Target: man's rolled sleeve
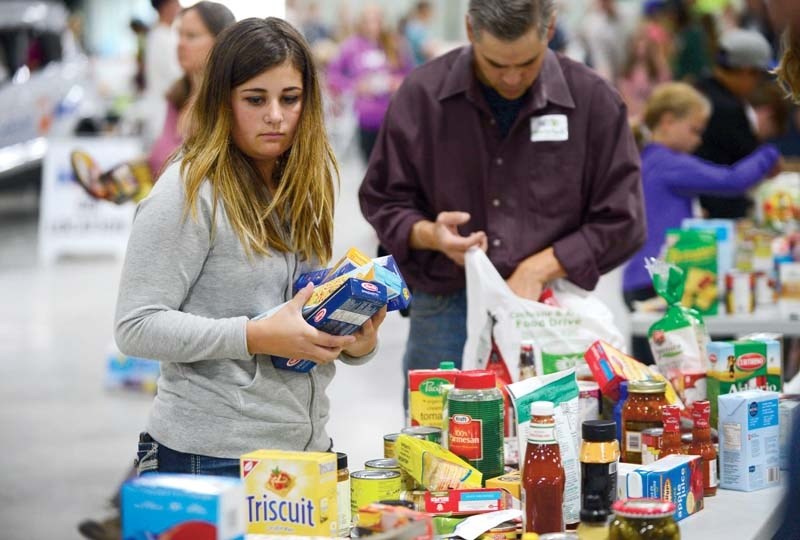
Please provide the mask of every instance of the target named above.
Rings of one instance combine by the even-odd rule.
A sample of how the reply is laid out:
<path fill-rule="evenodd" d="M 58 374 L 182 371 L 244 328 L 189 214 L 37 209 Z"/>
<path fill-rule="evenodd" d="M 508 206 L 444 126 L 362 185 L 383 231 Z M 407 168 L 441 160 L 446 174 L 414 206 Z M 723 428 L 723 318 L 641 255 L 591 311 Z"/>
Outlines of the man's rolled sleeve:
<path fill-rule="evenodd" d="M 595 255 L 583 233 L 579 230 L 555 242 L 553 246 L 556 258 L 564 269 L 568 279 L 576 285 L 586 290 L 593 290 L 599 281 L 600 273 L 596 264 Z"/>

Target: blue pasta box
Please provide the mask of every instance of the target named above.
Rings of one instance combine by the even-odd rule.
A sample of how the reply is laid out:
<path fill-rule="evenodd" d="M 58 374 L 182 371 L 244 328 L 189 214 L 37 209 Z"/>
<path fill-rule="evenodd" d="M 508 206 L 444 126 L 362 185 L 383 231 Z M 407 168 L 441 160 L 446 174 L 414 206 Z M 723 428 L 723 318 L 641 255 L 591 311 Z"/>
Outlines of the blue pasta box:
<path fill-rule="evenodd" d="M 411 293 L 392 254 L 372 260 L 375 264 L 375 280 L 384 284 L 387 288 L 387 311 L 393 311 L 403 309 L 407 309 L 411 301 Z"/>
<path fill-rule="evenodd" d="M 340 336 L 352 334 L 362 327 L 365 322 L 386 305 L 387 297 L 386 287 L 382 284 L 350 277 L 332 294 L 324 301 L 308 313 L 304 313 L 305 320 L 311 325 L 327 333 Z M 283 369 L 301 372 L 308 372 L 317 364 L 307 359 L 289 359 L 281 357 L 273 356 L 272 360 L 275 367 Z"/>
<path fill-rule="evenodd" d="M 632 498 L 651 498 L 674 503 L 676 507 L 674 518 L 679 521 L 701 510 L 704 506 L 703 494 L 704 488 L 701 461 L 700 456 L 678 455 L 670 455 L 645 466 L 639 467 L 627 475 L 627 497 Z"/>
<path fill-rule="evenodd" d="M 245 498 L 244 485 L 240 479 L 208 476 L 169 474 L 146 474 L 125 483 L 122 489 L 122 540 L 148 540 L 159 538 L 174 540 L 244 540 L 246 527 Z"/>
<path fill-rule="evenodd" d="M 719 408 L 718 419 L 720 476 L 719 488 L 743 491 L 753 491 L 778 485 L 780 480 L 780 414 L 778 393 L 764 390 L 747 390 L 719 396 L 718 401 Z"/>

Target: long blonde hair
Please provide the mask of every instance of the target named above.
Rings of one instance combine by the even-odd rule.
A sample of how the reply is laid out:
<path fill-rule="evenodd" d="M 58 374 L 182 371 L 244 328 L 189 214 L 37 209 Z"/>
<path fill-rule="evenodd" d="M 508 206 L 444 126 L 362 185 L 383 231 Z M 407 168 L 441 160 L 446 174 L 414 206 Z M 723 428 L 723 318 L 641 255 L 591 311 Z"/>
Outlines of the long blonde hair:
<path fill-rule="evenodd" d="M 210 54 L 204 78 L 191 112 L 194 129 L 183 145 L 181 171 L 186 187 L 186 213 L 197 219 L 197 204 L 201 187 L 206 180 L 212 185 L 215 207 L 221 200 L 232 227 L 249 254 L 269 255 L 271 251 L 298 253 L 303 259 L 316 258 L 321 261 L 330 260 L 333 239 L 334 189 L 333 176 L 339 177 L 338 165 L 326 135 L 319 81 L 310 50 L 304 39 L 289 23 L 277 18 L 258 19 L 250 18 L 231 26 L 220 35 Z M 288 62 L 303 75 L 303 105 L 294 140 L 290 148 L 279 158 L 274 170 L 275 192 L 271 193 L 251 160 L 233 143 L 231 133 L 233 125 L 232 100 L 233 89 L 268 69 Z"/>
<path fill-rule="evenodd" d="M 794 101 L 800 102 L 800 28 L 794 28 L 790 25 L 784 32 L 783 39 L 784 52 L 778 67 L 776 73 L 782 85 Z"/>

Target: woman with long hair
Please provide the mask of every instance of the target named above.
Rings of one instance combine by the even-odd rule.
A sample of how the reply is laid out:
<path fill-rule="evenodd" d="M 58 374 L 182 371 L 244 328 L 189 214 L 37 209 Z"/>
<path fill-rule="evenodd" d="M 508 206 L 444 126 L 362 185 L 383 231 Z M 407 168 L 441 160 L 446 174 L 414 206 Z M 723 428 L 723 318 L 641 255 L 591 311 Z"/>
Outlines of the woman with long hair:
<path fill-rule="evenodd" d="M 124 353 L 159 360 L 162 369 L 155 401 L 138 449 L 138 473 L 153 471 L 239 476 L 239 455 L 260 448 L 329 451 L 333 444 L 325 430 L 330 404 L 324 391 L 335 374 L 334 360 L 357 365 L 370 359 L 377 344 L 377 330 L 386 314 L 384 308 L 352 336 L 333 336 L 313 328 L 302 319 L 302 309 L 314 287 L 306 287 L 292 297 L 292 284 L 301 273 L 321 266 L 332 256 L 334 180 L 339 171 L 324 129 L 319 81 L 309 48 L 299 33 L 284 20 L 271 18 L 243 20 L 221 34 L 210 55 L 208 67 L 192 109 L 191 130 L 175 162 L 168 165 L 154 189 L 138 208 L 123 270 L 116 316 L 116 339 Z M 309 359 L 318 365 L 306 373 L 277 369 L 270 356 Z M 257 320 L 256 316 L 277 307 L 271 316 Z"/>
<path fill-rule="evenodd" d="M 182 143 L 189 130 L 188 121 L 189 111 L 202 78 L 208 56 L 220 32 L 235 23 L 235 17 L 227 7 L 219 3 L 203 0 L 181 11 L 177 19 L 178 37 L 178 61 L 185 75 L 173 83 L 166 94 L 166 114 L 161 133 L 152 146 L 148 156 L 118 164 L 107 171 L 102 171 L 90 154 L 79 150 L 72 153 L 71 162 L 76 179 L 91 197 L 111 201 L 119 204 L 130 200 L 139 201 L 147 195 L 169 158 Z"/>

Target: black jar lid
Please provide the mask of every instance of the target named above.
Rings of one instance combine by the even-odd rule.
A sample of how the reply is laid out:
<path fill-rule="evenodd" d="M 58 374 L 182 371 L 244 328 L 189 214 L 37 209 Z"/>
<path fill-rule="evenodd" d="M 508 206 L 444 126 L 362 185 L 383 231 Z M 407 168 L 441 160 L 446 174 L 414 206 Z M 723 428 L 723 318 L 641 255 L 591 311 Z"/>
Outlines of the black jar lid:
<path fill-rule="evenodd" d="M 347 454 L 340 452 L 336 452 L 337 458 L 337 470 L 343 470 L 348 468 L 348 461 Z"/>
<path fill-rule="evenodd" d="M 587 420 L 582 425 L 582 437 L 585 441 L 594 442 L 610 442 L 616 439 L 616 423 L 612 420 Z"/>

